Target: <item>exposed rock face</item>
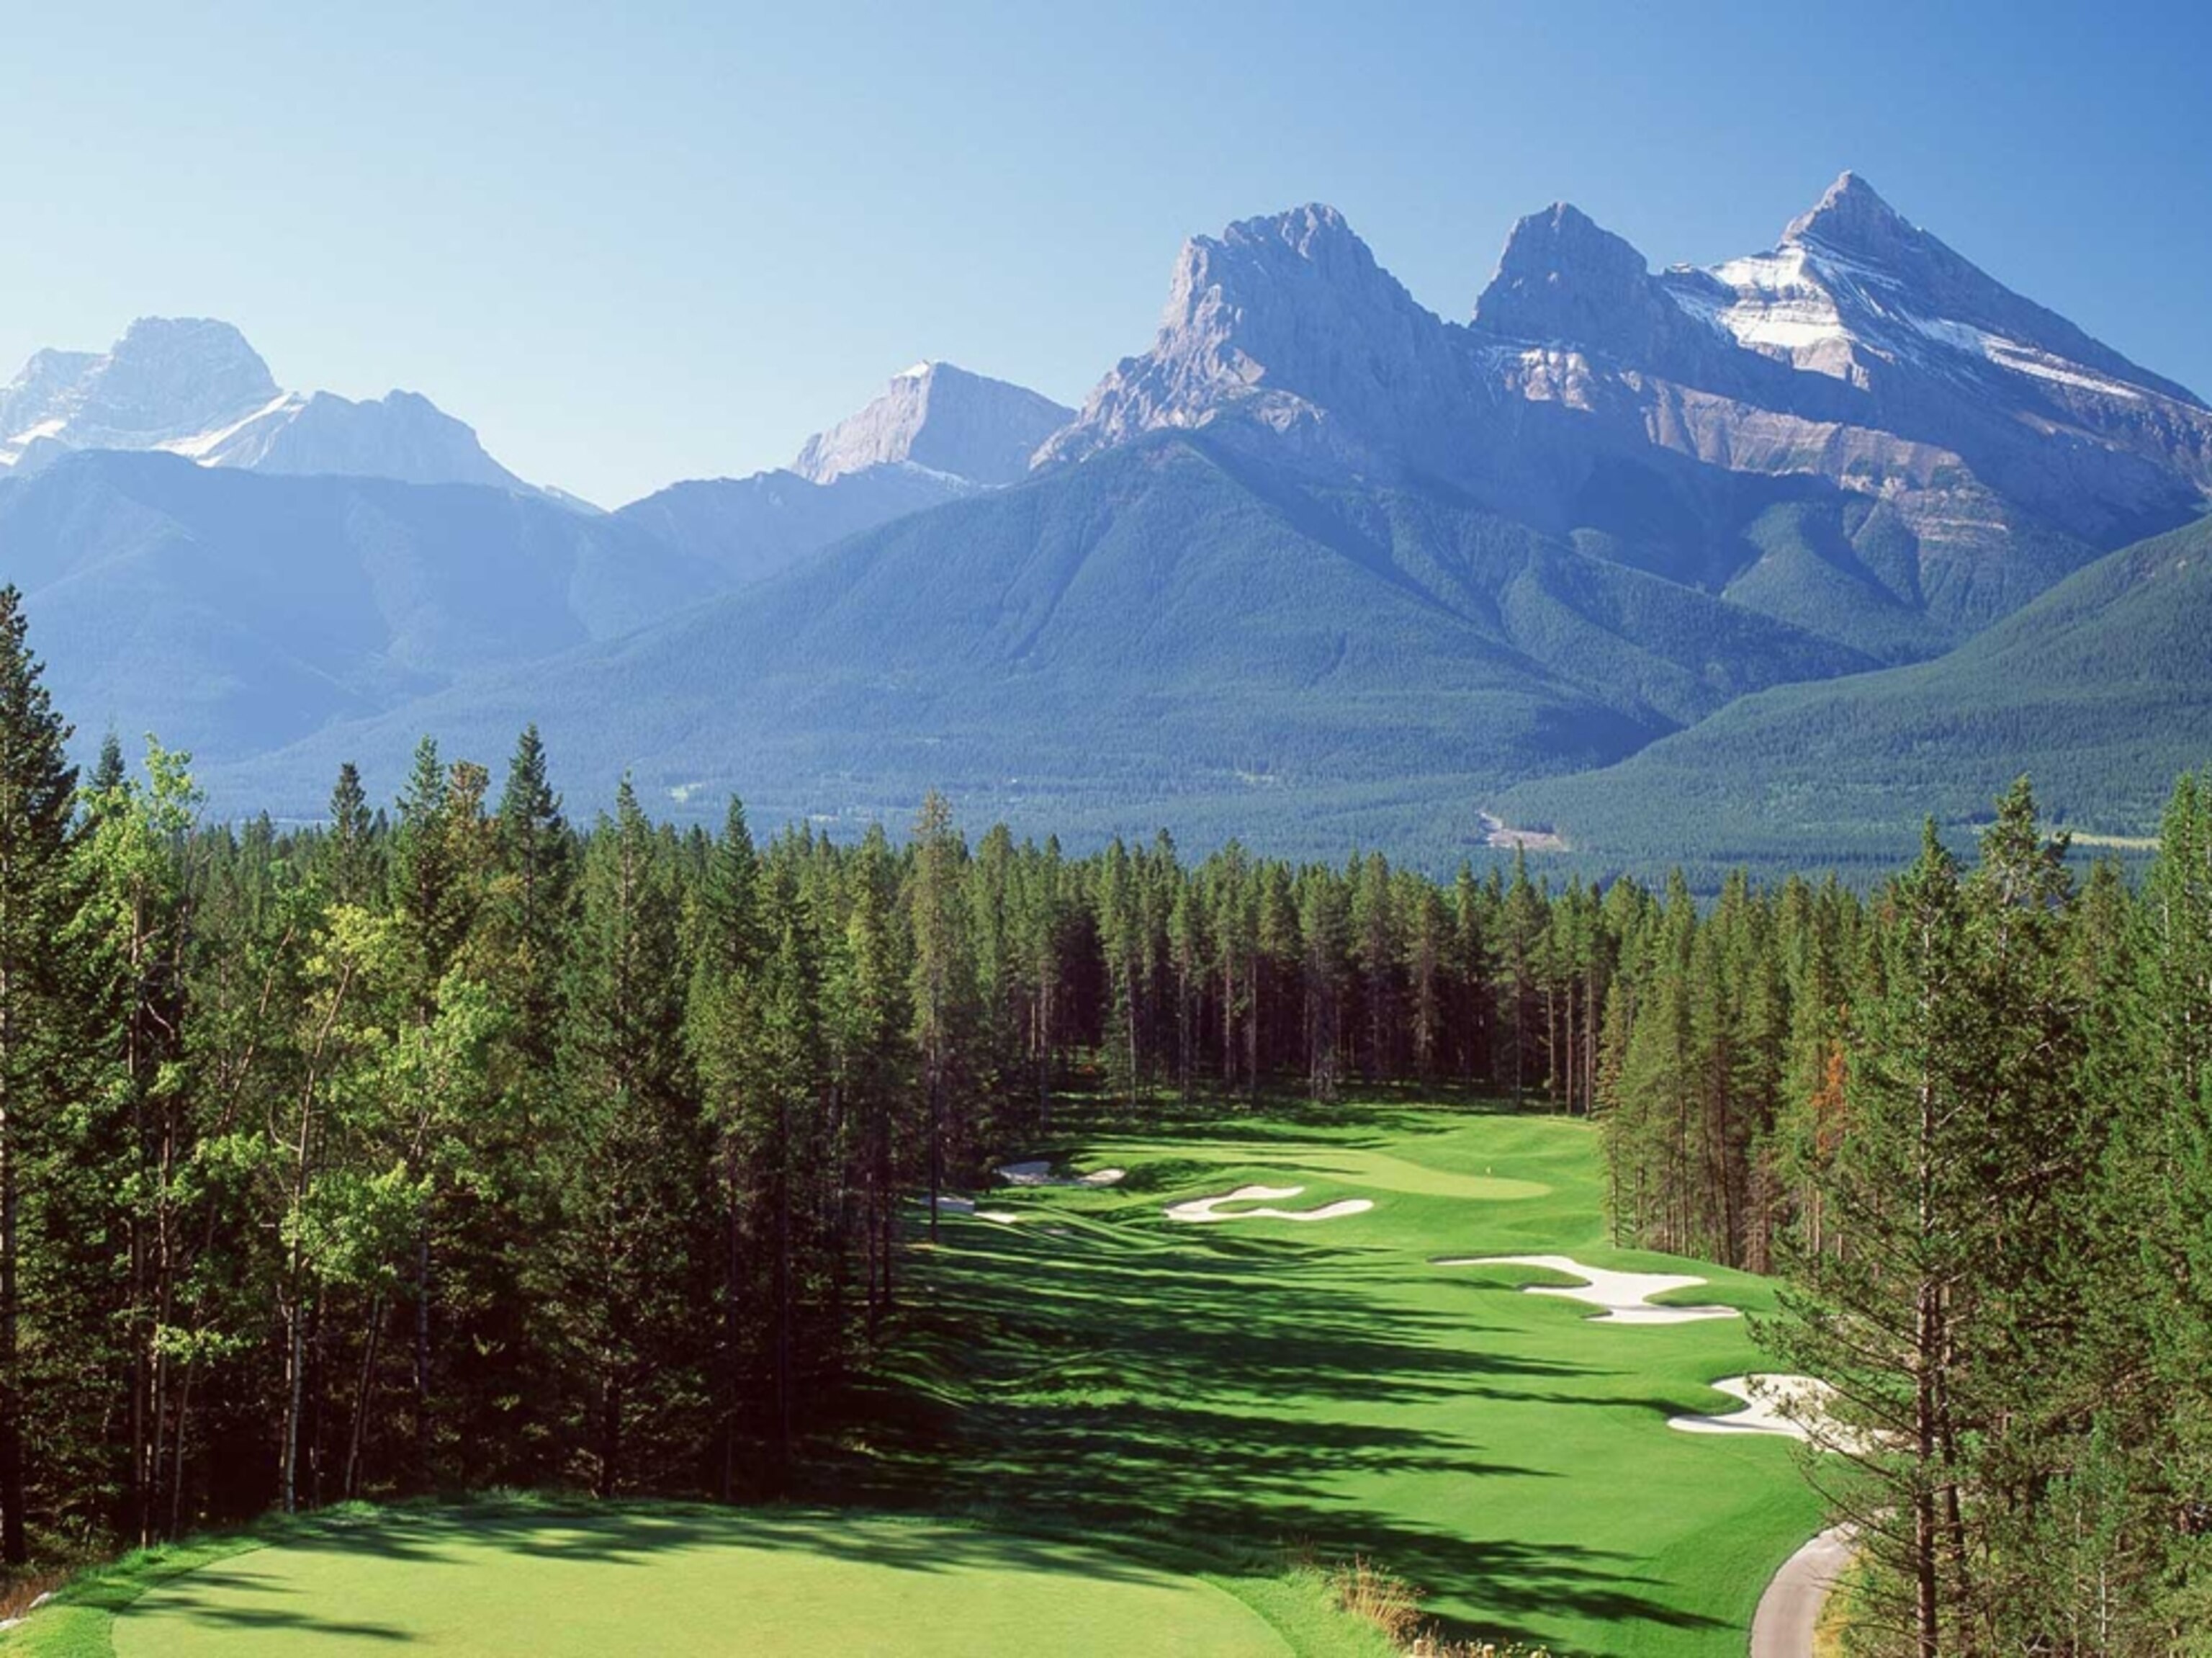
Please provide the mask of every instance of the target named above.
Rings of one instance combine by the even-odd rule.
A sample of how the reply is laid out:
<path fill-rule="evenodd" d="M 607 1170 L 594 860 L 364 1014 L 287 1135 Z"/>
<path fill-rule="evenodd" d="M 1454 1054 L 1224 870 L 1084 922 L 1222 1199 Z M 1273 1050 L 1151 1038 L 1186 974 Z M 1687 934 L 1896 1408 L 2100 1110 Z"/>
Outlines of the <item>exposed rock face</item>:
<path fill-rule="evenodd" d="M 1477 301 L 1474 326 L 1483 332 L 1540 345 L 1565 345 L 1640 364 L 1670 357 L 1695 343 L 1682 309 L 1654 282 L 1642 255 L 1628 241 L 1601 228 L 1574 206 L 1562 203 L 1519 221 L 1510 235 L 1497 272 Z"/>
<path fill-rule="evenodd" d="M 225 435 L 198 458 L 208 463 L 289 474 L 343 474 L 378 477 L 416 483 L 471 483 L 512 489 L 521 487 L 516 479 L 483 450 L 473 430 L 417 393 L 394 390 L 380 399 L 356 402 L 322 392 L 295 399 Z"/>
<path fill-rule="evenodd" d="M 1072 419 L 1075 412 L 1024 387 L 970 373 L 948 363 L 922 363 L 893 378 L 885 392 L 854 416 L 808 440 L 790 470 L 822 485 L 872 466 L 902 463 L 989 486 L 1012 483 L 1027 473 L 1031 455 L 1049 435 Z"/>
<path fill-rule="evenodd" d="M 1303 463 L 1437 479 L 1550 531 L 1619 530 L 1624 467 L 1680 498 L 1674 552 L 1638 554 L 1686 580 L 1725 584 L 1748 557 L 1736 521 L 1749 480 L 1800 481 L 1879 505 L 1855 515 L 1855 536 L 1881 535 L 1894 594 L 1956 631 L 1982 625 L 2100 551 L 2181 520 L 2212 497 L 2212 413 L 2202 401 L 2003 287 L 1845 174 L 1770 252 L 1717 267 L 1652 274 L 1634 248 L 1565 203 L 1520 222 L 1468 326 L 1440 320 L 1412 300 L 1332 209 L 1310 205 L 1186 244 L 1153 348 L 1113 369 L 1040 458 L 1074 460 L 1159 427 L 1200 428 Z"/>
<path fill-rule="evenodd" d="M 292 474 L 320 473 L 385 478 L 415 483 L 472 483 L 534 493 L 483 451 L 472 430 L 416 393 L 394 391 L 381 399 L 356 402 L 325 393 L 284 392 L 236 327 L 214 319 L 137 320 L 108 353 L 40 351 L 0 394 L 0 470 L 33 471 L 69 450 L 163 450 L 207 465 Z"/>
<path fill-rule="evenodd" d="M 247 418 L 281 395 L 265 364 L 233 326 L 212 320 L 146 318 L 137 320 L 107 354 L 41 351 L 0 395 L 0 445 L 12 447 L 31 435 L 52 438 L 74 448 L 145 448 L 158 447 Z"/>
<path fill-rule="evenodd" d="M 1076 460 L 1159 427 L 1206 427 L 1231 413 L 1311 456 L 1370 466 L 1385 466 L 1400 449 L 1418 453 L 1434 445 L 1436 420 L 1462 424 L 1471 388 L 1456 330 L 1418 304 L 1331 207 L 1314 204 L 1283 214 L 1232 223 L 1219 238 L 1194 237 L 1181 251 L 1154 347 L 1142 357 L 1125 359 L 1095 388 L 1076 423 L 1044 447 L 1040 461 Z"/>

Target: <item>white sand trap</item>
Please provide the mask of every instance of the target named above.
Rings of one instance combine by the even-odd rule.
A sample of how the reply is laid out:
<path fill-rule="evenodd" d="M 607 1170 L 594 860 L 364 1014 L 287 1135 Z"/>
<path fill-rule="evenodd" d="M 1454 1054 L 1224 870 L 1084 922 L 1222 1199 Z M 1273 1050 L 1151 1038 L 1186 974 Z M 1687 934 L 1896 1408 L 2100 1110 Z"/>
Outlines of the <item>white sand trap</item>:
<path fill-rule="evenodd" d="M 1834 1389 L 1817 1378 L 1796 1375 L 1753 1375 L 1723 1378 L 1711 1384 L 1717 1390 L 1744 1401 L 1744 1409 L 1723 1414 L 1696 1414 L 1669 1417 L 1668 1426 L 1685 1432 L 1712 1434 L 1753 1434 L 1780 1436 L 1841 1448 L 1857 1442 L 1859 1434 L 1834 1422 L 1827 1408 Z"/>
<path fill-rule="evenodd" d="M 1077 1177 L 1054 1175 L 1051 1164 L 1042 1160 L 1003 1165 L 996 1171 L 1002 1180 L 1015 1186 L 1066 1186 L 1102 1187 L 1114 1186 L 1126 1178 L 1126 1171 L 1119 1168 L 1105 1168 Z"/>
<path fill-rule="evenodd" d="M 1207 1223 L 1248 1218 L 1267 1218 L 1303 1222 L 1329 1220 L 1365 1212 L 1374 1206 L 1371 1199 L 1346 1198 L 1304 1210 L 1289 1210 L 1271 1207 L 1252 1207 L 1225 1213 L 1219 1210 L 1220 1204 L 1264 1204 L 1299 1196 L 1306 1189 L 1301 1186 L 1282 1188 L 1253 1185 L 1217 1197 L 1188 1201 L 1168 1206 L 1164 1211 L 1169 1219 L 1182 1222 Z"/>
<path fill-rule="evenodd" d="M 1002 1224 L 1018 1223 L 1023 1217 L 1018 1213 L 1007 1210 L 979 1209 L 975 1198 L 940 1195 L 937 1200 L 937 1210 L 939 1214 L 972 1215 L 981 1219 Z M 912 1200 L 927 1207 L 930 1200 L 925 1194 Z"/>
<path fill-rule="evenodd" d="M 1650 1297 L 1707 1283 L 1706 1278 L 1694 1276 L 1623 1271 L 1590 1267 L 1567 1257 L 1553 1255 L 1446 1258 L 1432 1263 L 1440 1266 L 1529 1265 L 1585 1280 L 1577 1286 L 1525 1285 L 1524 1293 L 1576 1300 L 1606 1310 L 1590 1321 L 1644 1325 L 1668 1325 L 1741 1316 L 1737 1309 L 1716 1306 L 1658 1306 L 1650 1304 Z"/>

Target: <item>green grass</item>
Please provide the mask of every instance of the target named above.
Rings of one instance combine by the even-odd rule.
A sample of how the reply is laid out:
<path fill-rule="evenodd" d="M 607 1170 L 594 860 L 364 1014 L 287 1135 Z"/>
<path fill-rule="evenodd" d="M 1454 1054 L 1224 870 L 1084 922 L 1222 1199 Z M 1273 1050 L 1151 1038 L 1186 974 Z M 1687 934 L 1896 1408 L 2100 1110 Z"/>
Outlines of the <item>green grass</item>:
<path fill-rule="evenodd" d="M 477 1658 L 601 1658 L 609 1654 L 726 1655 L 737 1633 L 749 1658 L 832 1652 L 949 1655 L 1044 1652 L 1111 1658 L 1169 1653 L 1209 1658 L 1287 1658 L 1302 1628 L 1339 1624 L 1318 1587 L 1285 1576 L 1260 1585 L 1251 1605 L 1207 1576 L 1064 1537 L 1024 1536 L 922 1517 L 773 1509 L 737 1510 L 678 1504 L 553 1506 L 532 1504 L 378 1511 L 264 1528 L 261 1533 L 134 1559 L 75 1586 L 0 1649 L 24 1658 L 342 1658 L 416 1647 Z M 1353 1652 L 1341 1633 L 1332 1651 Z"/>
<path fill-rule="evenodd" d="M 1789 1443 L 1673 1433 L 1668 1415 L 1727 1407 L 1705 1383 L 1761 1367 L 1746 1322 L 1644 1327 L 1592 1324 L 1581 1304 L 1519 1293 L 1534 1271 L 1434 1267 L 1439 1255 L 1564 1253 L 1595 1264 L 1666 1269 L 1680 1263 L 1605 1246 L 1594 1133 L 1575 1120 L 1381 1101 L 1326 1109 L 1162 1111 L 1146 1132 L 1076 1130 L 1036 1153 L 1129 1171 L 1119 1187 L 996 1192 L 1018 1224 L 946 1216 L 940 1245 L 910 1253 L 902 1371 L 873 1383 L 874 1427 L 850 1439 L 833 1484 L 866 1510 L 515 1503 L 343 1513 L 132 1559 L 80 1581 L 0 1649 L 9 1658 L 177 1658 L 389 1652 L 407 1645 L 472 1655 L 722 1652 L 739 1630 L 748 1655 L 816 1652 L 1291 1655 L 1292 1658 L 1381 1658 L 1381 1637 L 1335 1611 L 1316 1564 L 1361 1556 L 1422 1588 L 1448 1633 L 1636 1658 L 1736 1654 L 1766 1578 L 1821 1520 Z M 1200 1227 L 1167 1222 L 1164 1205 L 1250 1183 L 1305 1187 L 1286 1208 L 1367 1197 L 1367 1213 L 1309 1225 L 1254 1219 Z M 1711 1283 L 1676 1298 L 1771 1310 L 1770 1284 L 1707 1268 Z"/>
<path fill-rule="evenodd" d="M 1458 1634 L 1531 1640 L 1592 1655 L 1737 1654 L 1765 1581 L 1819 1525 L 1820 1512 L 1785 1441 L 1679 1435 L 1668 1416 L 1728 1406 L 1705 1383 L 1762 1367 L 1744 1321 L 1641 1327 L 1590 1323 L 1579 1304 L 1520 1294 L 1516 1284 L 1542 1275 L 1431 1266 L 1443 1254 L 1565 1253 L 1595 1264 L 1666 1270 L 1679 1262 L 1605 1247 L 1594 1134 L 1583 1122 L 1376 1105 L 1300 1120 L 1234 1119 L 1171 1134 L 1100 1137 L 1058 1147 L 1086 1168 L 1114 1163 L 1131 1172 L 1118 1189 L 1029 1191 L 1005 1199 L 1020 1224 L 951 1218 L 926 1268 L 929 1338 L 908 1385 L 933 1401 L 902 1448 L 909 1497 L 987 1515 L 1051 1516 L 1091 1533 L 1370 1557 L 1430 1592 L 1429 1608 Z M 1376 1209 L 1311 1225 L 1255 1219 L 1196 1228 L 1165 1221 L 1163 1205 L 1250 1183 L 1306 1187 L 1286 1208 L 1367 1196 Z M 1711 1268 L 1711 1284 L 1676 1298 L 1771 1310 L 1770 1284 Z"/>

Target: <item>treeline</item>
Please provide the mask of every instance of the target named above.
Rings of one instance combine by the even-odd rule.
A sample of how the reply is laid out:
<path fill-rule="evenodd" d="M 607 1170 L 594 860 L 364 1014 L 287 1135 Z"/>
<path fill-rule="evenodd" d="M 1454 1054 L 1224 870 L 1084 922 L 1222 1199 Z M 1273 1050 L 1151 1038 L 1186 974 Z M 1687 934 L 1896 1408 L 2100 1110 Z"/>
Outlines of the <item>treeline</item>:
<path fill-rule="evenodd" d="M 1868 1572 L 1851 1645 L 1867 1653 L 2166 1655 L 2212 1651 L 2212 791 L 2185 779 L 2166 813 L 2157 858 L 2135 893 L 2106 863 L 2076 879 L 2063 838 L 2045 835 L 2025 782 L 2007 796 L 1966 869 L 1929 833 L 1916 863 L 1868 899 L 1795 881 L 1763 894 L 1736 881 L 1704 910 L 1677 888 L 1655 908 L 1629 901 L 1600 1030 L 1596 1091 L 1620 1240 L 1785 1274 L 1784 1314 L 1765 1335 L 1788 1367 L 1838 1389 L 1814 1474 L 1864 1540 Z"/>

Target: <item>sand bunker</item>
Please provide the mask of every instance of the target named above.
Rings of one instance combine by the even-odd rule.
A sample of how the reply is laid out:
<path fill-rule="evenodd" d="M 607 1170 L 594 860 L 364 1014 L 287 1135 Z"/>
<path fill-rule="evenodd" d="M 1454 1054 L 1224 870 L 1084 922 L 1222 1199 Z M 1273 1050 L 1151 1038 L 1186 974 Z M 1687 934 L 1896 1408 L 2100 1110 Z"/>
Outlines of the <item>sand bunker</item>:
<path fill-rule="evenodd" d="M 1711 1384 L 1717 1390 L 1744 1401 L 1744 1409 L 1723 1414 L 1696 1414 L 1669 1417 L 1668 1426 L 1685 1432 L 1715 1434 L 1759 1434 L 1786 1436 L 1841 1449 L 1856 1444 L 1862 1436 L 1834 1421 L 1827 1407 L 1834 1389 L 1817 1378 L 1795 1375 L 1755 1375 L 1723 1378 Z"/>
<path fill-rule="evenodd" d="M 1103 1187 L 1115 1186 L 1127 1177 L 1125 1169 L 1108 1167 L 1079 1176 L 1054 1175 L 1050 1162 L 1041 1161 L 1011 1163 L 997 1169 L 1000 1179 L 1015 1186 Z"/>
<path fill-rule="evenodd" d="M 1623 1271 L 1590 1267 L 1567 1257 L 1553 1255 L 1445 1258 L 1432 1263 L 1439 1266 L 1519 1265 L 1536 1267 L 1585 1280 L 1577 1286 L 1525 1285 L 1524 1293 L 1576 1300 L 1606 1310 L 1590 1321 L 1644 1325 L 1668 1325 L 1741 1316 L 1735 1308 L 1715 1306 L 1659 1306 L 1650 1304 L 1651 1296 L 1707 1283 L 1706 1278 L 1694 1276 Z"/>
<path fill-rule="evenodd" d="M 939 1214 L 973 1215 L 978 1218 L 1002 1224 L 1012 1224 L 1019 1222 L 1023 1216 L 1014 1211 L 981 1209 L 974 1198 L 941 1195 L 937 1200 L 937 1210 Z M 927 1196 L 919 1196 L 913 1200 L 926 1206 L 929 1202 Z"/>
<path fill-rule="evenodd" d="M 1226 1194 L 1202 1199 L 1191 1200 L 1168 1206 L 1164 1211 L 1169 1219 L 1182 1222 L 1207 1223 L 1248 1218 L 1267 1218 L 1304 1222 L 1334 1219 L 1364 1212 L 1374 1207 L 1371 1200 L 1364 1198 L 1342 1199 L 1310 1210 L 1289 1210 L 1271 1207 L 1243 1208 L 1231 1212 L 1219 1212 L 1220 1204 L 1264 1204 L 1299 1196 L 1306 1189 L 1301 1186 L 1280 1188 L 1254 1185 L 1243 1186 Z"/>

